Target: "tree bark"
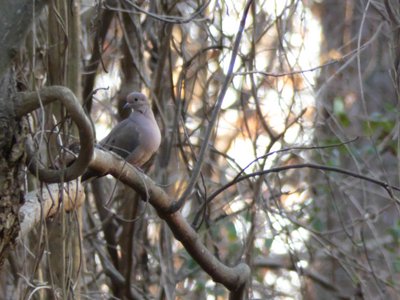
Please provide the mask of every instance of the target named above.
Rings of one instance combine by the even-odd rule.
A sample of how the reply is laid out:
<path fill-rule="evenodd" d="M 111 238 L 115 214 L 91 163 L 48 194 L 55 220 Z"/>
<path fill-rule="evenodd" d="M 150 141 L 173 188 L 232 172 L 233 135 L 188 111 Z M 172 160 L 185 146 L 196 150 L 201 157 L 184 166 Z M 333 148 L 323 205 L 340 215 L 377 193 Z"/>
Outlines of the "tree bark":
<path fill-rule="evenodd" d="M 13 101 L 16 91 L 14 77 L 12 72 L 7 72 L 0 81 L 0 265 L 4 260 L 8 251 L 13 244 L 18 234 L 19 228 L 18 213 L 22 200 L 22 191 L 20 183 L 19 176 L 22 171 L 24 152 L 24 141 L 26 130 L 25 122 L 16 122 L 13 107 Z"/>
<path fill-rule="evenodd" d="M 18 122 L 15 117 L 13 104 L 16 91 L 14 74 L 9 69 L 11 62 L 25 38 L 35 17 L 39 15 L 46 2 L 42 0 L 30 1 L 32 0 L 3 0 L 1 5 L 0 14 L 0 40 L 1 44 L 0 51 L 0 163 L 0 265 L 3 263 L 8 251 L 14 242 L 19 230 L 18 212 L 23 200 L 19 176 L 21 172 L 21 166 L 23 166 L 24 146 L 26 127 L 24 121 Z"/>

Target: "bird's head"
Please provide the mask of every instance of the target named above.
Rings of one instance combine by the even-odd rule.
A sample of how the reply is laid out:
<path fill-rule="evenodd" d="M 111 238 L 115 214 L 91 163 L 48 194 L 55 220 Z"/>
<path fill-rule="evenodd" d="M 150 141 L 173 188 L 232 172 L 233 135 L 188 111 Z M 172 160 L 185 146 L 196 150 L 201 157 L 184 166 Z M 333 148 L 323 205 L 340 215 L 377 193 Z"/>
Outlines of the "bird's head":
<path fill-rule="evenodd" d="M 149 103 L 146 96 L 143 94 L 139 92 L 133 92 L 129 94 L 126 99 L 126 103 L 124 106 L 124 108 L 130 108 L 136 111 L 139 111 L 143 113 L 149 107 Z"/>

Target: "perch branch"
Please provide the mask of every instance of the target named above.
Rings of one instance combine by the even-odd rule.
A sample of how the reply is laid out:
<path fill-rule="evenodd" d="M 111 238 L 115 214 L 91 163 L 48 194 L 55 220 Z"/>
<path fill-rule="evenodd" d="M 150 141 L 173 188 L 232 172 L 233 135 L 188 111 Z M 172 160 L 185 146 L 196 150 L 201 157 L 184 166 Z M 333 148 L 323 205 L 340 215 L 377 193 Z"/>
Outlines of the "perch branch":
<path fill-rule="evenodd" d="M 96 148 L 89 167 L 102 174 L 110 174 L 119 180 L 128 185 L 141 195 L 143 201 L 147 201 L 153 205 L 161 218 L 165 220 L 171 229 L 176 239 L 180 241 L 185 248 L 203 269 L 211 276 L 214 281 L 222 284 L 230 290 L 233 295 L 239 291 L 242 291 L 250 275 L 250 270 L 247 264 L 241 263 L 234 267 L 229 267 L 225 265 L 212 255 L 210 251 L 206 248 L 193 228 L 188 224 L 179 211 L 173 213 L 169 213 L 170 206 L 173 201 L 170 197 L 147 176 L 113 153 L 104 151 Z"/>

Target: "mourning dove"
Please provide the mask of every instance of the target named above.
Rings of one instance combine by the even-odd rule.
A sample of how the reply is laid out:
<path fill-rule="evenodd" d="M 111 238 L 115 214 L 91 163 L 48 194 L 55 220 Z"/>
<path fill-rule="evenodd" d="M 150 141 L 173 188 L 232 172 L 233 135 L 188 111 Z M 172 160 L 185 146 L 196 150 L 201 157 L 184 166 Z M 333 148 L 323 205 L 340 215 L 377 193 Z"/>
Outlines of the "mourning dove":
<path fill-rule="evenodd" d="M 147 162 L 160 146 L 161 138 L 160 130 L 156 121 L 150 104 L 144 94 L 137 92 L 132 92 L 127 97 L 125 107 L 133 109 L 129 117 L 118 123 L 104 139 L 99 142 L 99 147 L 105 150 L 111 151 L 117 154 L 123 158 L 129 163 L 137 167 L 140 167 Z M 105 174 L 99 174 L 92 170 L 88 170 L 84 175 L 83 173 L 81 180 L 84 181 L 95 176 L 101 176 Z"/>

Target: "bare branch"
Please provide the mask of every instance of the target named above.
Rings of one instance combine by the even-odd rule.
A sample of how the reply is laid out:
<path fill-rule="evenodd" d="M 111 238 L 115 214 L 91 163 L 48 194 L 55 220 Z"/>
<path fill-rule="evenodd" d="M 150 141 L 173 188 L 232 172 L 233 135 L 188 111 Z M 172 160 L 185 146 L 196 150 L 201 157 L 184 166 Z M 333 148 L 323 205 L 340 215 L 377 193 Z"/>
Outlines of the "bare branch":
<path fill-rule="evenodd" d="M 59 184 L 52 184 L 45 187 L 41 190 L 35 190 L 26 194 L 25 197 L 25 201 L 19 211 L 20 227 L 19 238 L 25 237 L 33 228 L 36 224 L 40 222 L 43 218 L 47 218 L 53 216 L 58 212 L 61 205 L 66 212 L 70 211 L 82 205 L 85 199 L 85 195 L 83 187 L 80 182 L 76 180 L 64 184 L 61 188 Z"/>
<path fill-rule="evenodd" d="M 156 20 L 161 21 L 166 23 L 177 24 L 183 24 L 199 20 L 197 17 L 201 15 L 208 6 L 211 1 L 207 1 L 194 12 L 191 16 L 187 17 L 174 16 L 164 15 L 159 15 L 143 9 L 138 5 L 137 5 L 132 1 L 126 0 L 125 2 L 132 6 L 136 10 L 131 10 L 113 7 L 106 3 L 105 2 L 105 7 L 110 10 L 132 14 L 138 14 L 138 12 L 143 13 Z"/>
<path fill-rule="evenodd" d="M 222 284 L 231 291 L 235 291 L 245 285 L 250 275 L 250 270 L 247 264 L 241 263 L 234 267 L 229 267 L 223 264 L 216 258 L 211 253 L 200 240 L 199 236 L 183 217 L 180 212 L 168 213 L 173 200 L 145 174 L 141 172 L 116 155 L 99 149 L 95 149 L 93 157 L 89 165 L 89 167 L 103 174 L 107 173 L 112 175 L 119 180 L 131 187 L 141 195 L 142 200 L 147 201 L 155 207 L 160 217 L 166 221 L 171 229 L 176 239 L 179 240 L 190 254 L 205 271 L 212 277 L 214 281 Z"/>
<path fill-rule="evenodd" d="M 267 170 L 263 170 L 255 172 L 238 177 L 221 187 L 212 193 L 207 199 L 207 203 L 211 201 L 218 195 L 222 192 L 227 189 L 231 186 L 241 181 L 245 180 L 249 178 L 263 175 L 271 173 L 277 173 L 293 169 L 299 169 L 306 168 L 332 172 L 346 175 L 366 181 L 380 186 L 386 190 L 389 196 L 389 197 L 393 198 L 392 190 L 400 191 L 400 187 L 394 186 L 386 182 L 376 179 L 344 169 L 340 168 L 322 165 L 310 163 L 306 163 L 302 164 L 288 165 L 284 166 L 271 168 Z"/>
<path fill-rule="evenodd" d="M 94 136 L 90 122 L 75 96 L 68 88 L 61 86 L 53 86 L 45 88 L 38 92 L 22 92 L 17 94 L 15 106 L 15 112 L 17 117 L 21 117 L 38 108 L 41 104 L 46 105 L 57 100 L 61 101 L 67 110 L 70 116 L 79 129 L 79 134 L 81 149 L 78 157 L 73 164 L 65 169 L 61 170 L 40 169 L 31 145 L 28 140 L 26 152 L 28 156 L 27 160 L 29 169 L 35 175 L 37 171 L 40 181 L 51 183 L 73 180 L 82 174 L 86 169 L 93 154 L 94 142 Z"/>
<path fill-rule="evenodd" d="M 192 190 L 200 174 L 205 155 L 207 151 L 209 144 L 209 140 L 221 108 L 224 97 L 230 83 L 233 77 L 233 70 L 238 52 L 241 39 L 243 33 L 248 12 L 253 1 L 249 0 L 246 4 L 242 17 L 233 48 L 230 62 L 228 71 L 222 86 L 216 103 L 214 108 L 212 112 L 211 118 L 206 130 L 205 136 L 198 156 L 197 161 L 194 167 L 193 172 L 187 187 L 178 201 L 171 206 L 171 211 L 175 211 L 179 209 L 192 192 Z"/>

